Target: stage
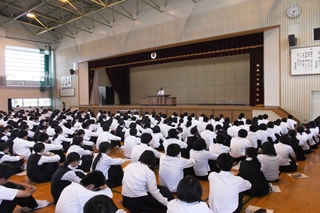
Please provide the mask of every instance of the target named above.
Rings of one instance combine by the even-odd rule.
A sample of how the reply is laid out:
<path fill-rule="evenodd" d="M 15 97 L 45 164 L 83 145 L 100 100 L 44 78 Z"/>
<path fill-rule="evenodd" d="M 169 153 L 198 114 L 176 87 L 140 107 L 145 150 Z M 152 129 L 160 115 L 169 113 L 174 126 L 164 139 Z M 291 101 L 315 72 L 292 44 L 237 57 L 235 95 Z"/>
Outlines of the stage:
<path fill-rule="evenodd" d="M 167 114 L 167 116 L 171 116 L 175 112 L 179 115 L 185 112 L 188 112 L 188 114 L 195 113 L 196 116 L 201 116 L 199 115 L 204 114 L 208 116 L 213 115 L 216 117 L 222 114 L 226 117 L 230 117 L 231 121 L 237 119 L 240 113 L 244 113 L 246 118 L 251 118 L 260 114 L 269 114 L 269 120 L 275 120 L 279 118 L 286 117 L 288 116 L 288 113 L 282 109 L 278 107 L 269 107 L 234 105 L 187 105 L 165 106 L 155 106 L 133 105 L 113 105 L 91 106 L 84 106 L 72 107 L 72 110 L 77 109 L 81 111 L 88 111 L 89 109 L 96 114 L 101 110 L 106 111 L 110 111 L 111 113 L 115 113 L 118 111 L 124 112 L 130 110 L 132 112 L 137 110 L 141 116 L 147 111 L 150 115 L 153 110 L 157 113 Z"/>

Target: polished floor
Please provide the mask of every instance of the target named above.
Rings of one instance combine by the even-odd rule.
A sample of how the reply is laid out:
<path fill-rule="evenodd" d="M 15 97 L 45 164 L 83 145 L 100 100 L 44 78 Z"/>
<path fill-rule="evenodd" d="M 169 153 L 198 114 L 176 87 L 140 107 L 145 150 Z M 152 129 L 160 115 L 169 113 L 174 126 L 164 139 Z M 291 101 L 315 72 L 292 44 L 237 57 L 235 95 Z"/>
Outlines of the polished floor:
<path fill-rule="evenodd" d="M 319 173 L 320 175 L 320 149 L 310 154 L 309 153 L 307 160 L 303 162 L 298 162 L 298 171 L 310 177 L 309 178 L 301 179 L 289 177 L 286 173 L 282 173 L 280 177 L 280 181 L 273 184 L 280 187 L 281 192 L 279 193 L 273 192 L 263 197 L 256 198 L 246 197 L 244 199 L 244 203 L 243 212 L 249 205 L 262 207 L 273 210 L 277 213 L 312 212 L 320 212 L 320 203 L 318 199 L 320 188 Z M 12 180 L 28 183 L 36 186 L 37 190 L 34 194 L 35 199 L 47 199 L 51 204 L 47 207 L 34 211 L 37 213 L 53 213 L 55 208 L 50 192 L 50 183 L 36 183 L 31 181 L 25 176 L 20 176 L 14 175 Z M 122 200 L 121 193 L 121 187 L 117 187 L 113 189 L 113 199 L 115 203 L 119 208 L 123 208 L 121 201 Z M 209 191 L 208 182 L 206 181 L 200 181 L 203 188 L 203 192 L 202 199 L 207 201 Z M 115 147 L 111 155 L 115 157 L 124 157 L 121 150 Z M 20 208 L 18 206 L 14 212 L 20 212 Z M 236 173 L 238 171 L 234 170 L 232 171 Z"/>

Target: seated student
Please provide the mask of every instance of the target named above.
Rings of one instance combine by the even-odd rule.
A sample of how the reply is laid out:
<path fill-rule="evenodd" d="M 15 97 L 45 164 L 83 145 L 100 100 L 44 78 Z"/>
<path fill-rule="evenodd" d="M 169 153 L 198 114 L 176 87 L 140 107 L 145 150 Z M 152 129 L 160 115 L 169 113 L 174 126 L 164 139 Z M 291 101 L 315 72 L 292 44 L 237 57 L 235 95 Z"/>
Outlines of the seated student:
<path fill-rule="evenodd" d="M 288 135 L 288 136 L 290 139 L 290 145 L 293 149 L 297 158 L 297 159 L 295 160 L 300 161 L 306 160 L 306 155 L 302 148 L 299 144 L 301 142 L 297 139 L 296 135 L 297 137 L 297 132 L 294 130 L 289 130 Z"/>
<path fill-rule="evenodd" d="M 280 157 L 281 156 L 277 155 L 273 142 L 264 142 L 262 146 L 262 154 L 259 154 L 257 157 L 260 162 L 264 165 L 262 171 L 267 181 L 271 182 L 278 181 L 279 179 L 279 173 Z"/>
<path fill-rule="evenodd" d="M 90 171 L 90 168 L 92 163 L 93 151 L 83 149 L 83 138 L 81 137 L 74 137 L 71 145 L 68 150 L 66 155 L 68 156 L 69 153 L 74 152 L 78 153 L 79 154 L 81 159 L 81 163 L 78 168 L 86 172 Z"/>
<path fill-rule="evenodd" d="M 135 146 L 140 144 L 140 138 L 135 136 L 137 135 L 137 129 L 133 128 L 132 128 L 129 130 L 130 136 L 126 137 L 124 141 L 123 152 L 124 150 L 124 156 L 128 158 L 132 158 L 131 157 L 132 150 Z"/>
<path fill-rule="evenodd" d="M 24 160 L 28 160 L 29 156 L 31 155 L 31 151 L 30 148 L 32 148 L 35 143 L 27 141 L 28 133 L 27 131 L 23 131 L 23 130 L 19 132 L 17 138 L 16 137 L 13 141 L 13 150 L 14 154 L 22 155 L 24 156 Z"/>
<path fill-rule="evenodd" d="M 164 148 L 162 143 L 163 143 L 165 139 L 162 134 L 159 126 L 154 126 L 152 130 L 153 131 L 152 136 L 153 137 L 152 141 L 150 145 L 152 147 L 159 151 L 164 151 Z"/>
<path fill-rule="evenodd" d="M 230 171 L 233 165 L 233 160 L 231 156 L 226 153 L 221 153 L 217 159 L 217 166 L 221 169 L 220 173 L 212 172 L 210 173 L 208 178 L 209 180 L 210 191 L 209 192 L 209 205 L 211 210 L 218 213 L 221 212 L 230 213 L 234 212 L 239 213 L 241 212 L 243 198 L 243 194 L 242 192 L 247 190 L 251 188 L 251 183 L 238 176 L 234 176 Z"/>
<path fill-rule="evenodd" d="M 132 149 L 131 158 L 131 163 L 138 162 L 138 160 L 143 152 L 147 150 L 148 150 L 152 151 L 155 155 L 155 157 L 159 159 L 161 157 L 162 153 L 159 152 L 153 148 L 149 146 L 149 145 L 152 140 L 152 135 L 148 133 L 143 133 L 141 136 L 140 141 L 141 139 L 141 144 L 137 145 Z"/>
<path fill-rule="evenodd" d="M 227 146 L 225 146 L 226 140 L 224 135 L 222 134 L 218 134 L 216 137 L 216 143 L 212 143 L 209 147 L 209 152 L 218 156 L 223 153 L 228 153 L 230 152 L 230 148 Z M 209 160 L 210 171 L 220 172 L 220 169 L 217 167 L 216 160 Z"/>
<path fill-rule="evenodd" d="M 101 194 L 106 195 L 111 198 L 114 197 L 112 193 L 105 183 L 105 178 L 102 172 L 98 171 L 94 171 L 90 173 L 83 177 L 79 185 L 79 183 L 72 182 L 71 184 L 64 188 L 59 198 L 55 209 L 55 213 L 59 213 L 74 212 L 81 213 L 83 212 L 83 208 L 85 204 L 88 200 L 96 195 L 100 195 Z"/>
<path fill-rule="evenodd" d="M 207 180 L 209 171 L 210 171 L 209 160 L 216 160 L 218 156 L 217 154 L 210 153 L 210 152 L 206 150 L 206 143 L 204 139 L 202 138 L 198 138 L 194 143 L 193 149 L 191 150 L 190 151 L 190 158 L 194 159 L 195 160 L 195 164 L 193 166 L 195 174 L 199 180 Z"/>
<path fill-rule="evenodd" d="M 182 154 L 183 157 L 185 157 L 185 153 L 187 152 L 187 143 L 185 142 L 180 141 L 182 140 L 177 139 L 178 133 L 176 129 L 173 128 L 168 131 L 168 138 L 163 142 L 164 150 L 165 152 L 167 147 L 167 146 L 173 143 L 178 144 L 181 148 L 182 149 L 183 149 L 181 154 Z"/>
<path fill-rule="evenodd" d="M 127 166 L 124 171 L 124 177 L 122 182 L 122 186 L 123 206 L 127 208 L 131 212 L 163 212 L 167 210 L 167 206 L 168 200 L 172 200 L 174 198 L 170 191 L 166 187 L 162 186 L 157 186 L 156 181 L 155 173 L 151 169 L 155 166 L 156 160 L 154 153 L 149 150 L 145 150 L 141 155 L 138 162 L 132 163 Z"/>
<path fill-rule="evenodd" d="M 79 129 L 77 132 L 75 137 L 82 137 L 83 139 L 83 147 L 86 151 L 87 150 L 93 151 L 93 147 L 95 144 L 94 142 L 87 140 L 84 138 L 85 134 L 85 131 L 83 129 Z M 96 148 L 98 148 L 97 146 Z"/>
<path fill-rule="evenodd" d="M 99 135 L 96 142 L 96 147 L 99 151 L 99 147 L 100 143 L 104 142 L 108 142 L 111 143 L 112 147 L 112 148 L 116 146 L 117 146 L 121 147 L 120 140 L 121 142 L 121 137 L 116 136 L 112 134 L 109 132 L 110 128 L 110 125 L 108 124 L 104 124 L 102 128 L 103 128 L 103 132 L 99 134 Z"/>
<path fill-rule="evenodd" d="M 127 212 L 122 209 L 118 209 L 116 205 L 114 203 L 112 199 L 105 195 L 96 195 L 88 200 L 85 204 L 83 209 L 83 213 L 125 213 Z"/>
<path fill-rule="evenodd" d="M 53 144 L 49 143 L 49 135 L 45 133 L 40 133 L 39 135 L 38 133 L 37 143 L 43 143 L 45 146 L 45 152 L 50 152 L 56 154 L 60 156 L 60 160 L 59 162 L 61 163 L 65 161 L 65 156 L 63 150 L 63 146 L 59 144 Z"/>
<path fill-rule="evenodd" d="M 108 187 L 113 188 L 122 185 L 123 173 L 122 167 L 121 166 L 126 160 L 119 158 L 113 158 L 107 155 L 111 153 L 112 149 L 112 145 L 108 142 L 101 142 L 99 146 L 99 154 L 95 156 L 94 160 L 93 161 L 91 169 L 92 171 L 97 170 L 103 172 L 104 176 L 105 176 Z"/>
<path fill-rule="evenodd" d="M 59 198 L 62 191 L 65 187 L 69 185 L 73 182 L 78 183 L 80 183 L 81 179 L 85 176 L 85 173 L 81 170 L 76 169 L 80 161 L 80 156 L 79 154 L 75 152 L 70 152 L 63 164 L 58 168 L 52 177 L 51 182 L 51 193 L 54 199 L 54 203 L 56 204 Z"/>
<path fill-rule="evenodd" d="M 200 136 L 205 140 L 206 144 L 206 149 L 209 149 L 209 147 L 214 141 L 216 137 L 216 132 L 215 134 L 213 126 L 212 124 L 208 124 L 206 127 L 206 129 L 200 133 Z"/>
<path fill-rule="evenodd" d="M 58 127 L 55 128 L 55 134 L 52 139 L 51 144 L 60 145 L 64 146 L 63 147 L 64 152 L 67 152 L 68 148 L 69 149 L 71 141 L 72 143 L 72 138 L 67 138 L 63 136 L 63 132 L 62 128 L 58 126 Z"/>
<path fill-rule="evenodd" d="M 198 137 L 199 139 L 200 135 L 197 127 L 195 126 L 196 127 L 192 127 L 190 131 L 191 135 L 192 136 L 188 136 L 186 142 L 187 140 L 187 149 L 189 153 L 190 151 L 193 147 L 194 142 Z"/>
<path fill-rule="evenodd" d="M 297 171 L 297 166 L 295 160 L 296 162 L 296 156 L 292 148 L 289 144 L 290 144 L 290 138 L 289 140 L 288 136 L 281 136 L 278 143 L 274 145 L 276 152 L 280 157 L 280 162 L 279 171 L 282 172 L 293 172 Z"/>
<path fill-rule="evenodd" d="M 195 160 L 193 159 L 189 159 L 181 158 L 180 153 L 181 147 L 177 144 L 170 144 L 167 148 L 167 150 L 166 155 L 162 155 L 160 159 L 159 171 L 159 175 L 160 185 L 165 186 L 172 192 L 176 192 L 179 181 L 183 178 L 184 174 L 184 169 L 191 167 L 195 164 Z"/>
<path fill-rule="evenodd" d="M 24 167 L 24 156 L 22 155 L 11 155 L 9 151 L 9 147 L 7 143 L 5 142 L 1 142 L 0 145 L 0 163 L 7 163 L 13 166 L 15 172 L 14 173 L 14 174 L 22 172 Z"/>
<path fill-rule="evenodd" d="M 14 154 L 13 149 L 13 143 L 14 139 L 16 139 L 18 135 L 19 131 L 18 129 L 13 129 L 11 132 L 11 134 L 8 140 L 7 139 L 7 143 L 9 146 L 9 150 L 10 154 Z"/>
<path fill-rule="evenodd" d="M 61 158 L 59 156 L 49 152 L 45 152 L 45 145 L 42 143 L 37 143 L 33 146 L 33 150 L 35 153 L 30 156 L 27 163 L 27 175 L 29 179 L 38 182 L 50 182 L 53 175 L 58 168 L 59 166 L 58 162 Z"/>
<path fill-rule="evenodd" d="M 167 213 L 193 213 L 197 212 L 206 213 L 213 213 L 213 211 L 209 208 L 207 204 L 201 200 L 202 192 L 202 188 L 200 183 L 195 177 L 191 176 L 187 176 L 180 180 L 180 181 L 178 185 L 177 192 L 177 199 L 174 199 L 169 202 L 167 207 L 168 207 Z"/>
<path fill-rule="evenodd" d="M 245 191 L 244 193 L 249 196 L 254 197 L 258 197 L 263 196 L 269 193 L 270 189 L 270 188 L 266 179 L 262 171 L 262 165 L 258 159 L 257 158 L 257 151 L 254 147 L 250 147 L 246 149 L 246 160 L 240 162 L 240 166 L 238 176 L 242 177 L 243 179 L 247 180 L 252 184 L 251 188 Z"/>
<path fill-rule="evenodd" d="M 249 140 L 252 146 L 253 147 L 257 149 L 261 148 L 261 143 L 262 137 L 257 133 L 258 129 L 258 126 L 256 125 L 250 125 L 248 134 L 246 138 Z"/>
<path fill-rule="evenodd" d="M 241 160 L 245 160 L 245 150 L 249 147 L 253 147 L 248 139 L 246 139 L 247 135 L 247 131 L 244 129 L 240 129 L 238 133 L 238 137 L 233 138 L 231 139 L 230 152 L 230 156 L 235 160 L 233 161 L 238 162 Z"/>
<path fill-rule="evenodd" d="M 36 191 L 36 187 L 30 185 L 8 180 L 14 173 L 14 168 L 9 164 L 5 163 L 1 163 L 0 166 L 0 213 L 12 213 L 16 206 L 17 205 L 21 206 L 27 212 L 33 210 L 42 208 L 48 206 L 49 202 L 44 200 L 35 200 L 31 195 Z"/>

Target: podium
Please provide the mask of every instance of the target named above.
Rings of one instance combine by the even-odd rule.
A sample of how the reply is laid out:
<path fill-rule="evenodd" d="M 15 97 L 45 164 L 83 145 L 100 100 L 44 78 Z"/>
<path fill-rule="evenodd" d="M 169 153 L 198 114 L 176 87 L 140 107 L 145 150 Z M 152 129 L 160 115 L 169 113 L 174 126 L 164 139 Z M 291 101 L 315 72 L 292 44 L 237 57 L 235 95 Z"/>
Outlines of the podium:
<path fill-rule="evenodd" d="M 170 97 L 170 95 L 151 95 L 153 96 L 148 96 L 144 98 L 141 98 L 140 101 L 141 105 L 154 106 L 166 106 L 164 105 L 175 106 L 176 104 L 176 97 Z"/>

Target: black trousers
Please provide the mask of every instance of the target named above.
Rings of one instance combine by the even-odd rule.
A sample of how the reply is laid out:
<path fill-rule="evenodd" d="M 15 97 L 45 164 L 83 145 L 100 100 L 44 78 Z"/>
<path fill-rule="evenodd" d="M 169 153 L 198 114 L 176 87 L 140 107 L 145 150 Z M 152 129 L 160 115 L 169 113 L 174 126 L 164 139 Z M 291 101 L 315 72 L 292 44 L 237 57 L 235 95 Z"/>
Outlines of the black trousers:
<path fill-rule="evenodd" d="M 282 172 L 293 172 L 297 171 L 297 166 L 295 161 L 291 161 L 290 164 L 291 165 L 285 166 L 279 166 L 279 171 Z"/>
<path fill-rule="evenodd" d="M 18 205 L 22 207 L 27 207 L 31 209 L 35 209 L 38 205 L 35 199 L 31 196 L 23 198 L 15 198 L 12 200 L 11 201 L 7 200 L 3 200 L 1 204 L 0 205 L 0 212 L 3 213 L 12 213 L 17 204 Z M 9 182 L 4 185 L 6 188 L 18 189 L 22 190 L 22 188 L 12 183 Z"/>
<path fill-rule="evenodd" d="M 142 197 L 138 197 L 134 198 L 123 196 L 123 206 L 127 208 L 131 213 L 148 212 L 165 212 L 167 211 L 167 207 L 158 202 L 149 192 L 148 195 Z M 158 190 L 159 188 L 160 192 L 164 197 L 168 198 L 168 202 L 169 201 L 175 198 L 173 196 L 172 194 L 169 190 L 169 189 L 163 186 L 158 186 Z"/>

